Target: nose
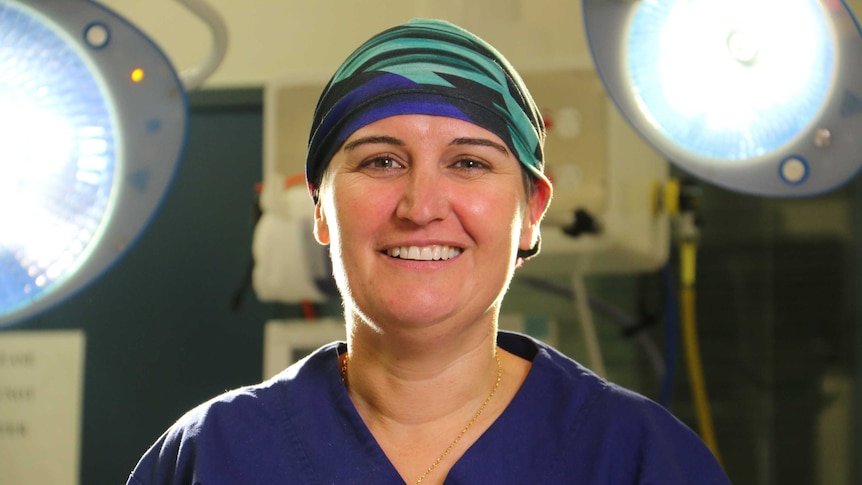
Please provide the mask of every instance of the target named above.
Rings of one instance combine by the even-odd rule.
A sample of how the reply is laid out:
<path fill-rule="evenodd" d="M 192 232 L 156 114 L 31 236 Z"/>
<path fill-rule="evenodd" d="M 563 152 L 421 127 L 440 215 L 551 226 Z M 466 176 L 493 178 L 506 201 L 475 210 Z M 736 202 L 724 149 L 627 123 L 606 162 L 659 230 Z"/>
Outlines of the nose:
<path fill-rule="evenodd" d="M 412 170 L 396 208 L 396 216 L 400 219 L 409 221 L 421 226 L 447 217 L 451 209 L 448 190 L 446 188 L 445 178 L 435 170 L 422 169 L 424 170 Z"/>

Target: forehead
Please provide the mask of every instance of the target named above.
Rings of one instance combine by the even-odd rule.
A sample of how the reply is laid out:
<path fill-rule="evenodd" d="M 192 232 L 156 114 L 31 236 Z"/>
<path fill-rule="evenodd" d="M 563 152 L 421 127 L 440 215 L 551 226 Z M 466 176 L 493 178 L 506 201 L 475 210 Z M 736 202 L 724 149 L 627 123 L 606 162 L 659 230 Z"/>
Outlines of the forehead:
<path fill-rule="evenodd" d="M 418 114 L 405 114 L 392 116 L 375 121 L 360 128 L 348 136 L 341 148 L 342 149 L 352 141 L 358 138 L 380 134 L 395 135 L 405 140 L 435 138 L 439 138 L 447 142 L 455 139 L 467 137 L 471 138 L 484 139 L 506 148 L 505 142 L 492 132 L 478 125 L 459 119 L 441 116 Z"/>

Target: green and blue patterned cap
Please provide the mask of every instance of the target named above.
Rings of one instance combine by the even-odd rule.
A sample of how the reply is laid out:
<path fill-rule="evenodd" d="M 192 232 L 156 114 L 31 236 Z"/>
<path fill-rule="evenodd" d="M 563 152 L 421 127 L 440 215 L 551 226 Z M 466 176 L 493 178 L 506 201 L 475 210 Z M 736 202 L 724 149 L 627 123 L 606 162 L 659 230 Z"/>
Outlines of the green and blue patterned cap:
<path fill-rule="evenodd" d="M 309 190 L 315 200 L 325 170 L 333 156 L 351 134 L 365 125 L 387 117 L 405 114 L 421 114 L 451 117 L 473 123 L 499 136 L 522 164 L 534 177 L 545 181 L 543 153 L 545 130 L 541 114 L 519 75 L 510 64 L 493 46 L 471 33 L 451 23 L 440 20 L 415 19 L 384 31 L 368 40 L 350 55 L 335 73 L 323 91 L 316 108 L 309 138 L 306 165 L 306 177 Z"/>

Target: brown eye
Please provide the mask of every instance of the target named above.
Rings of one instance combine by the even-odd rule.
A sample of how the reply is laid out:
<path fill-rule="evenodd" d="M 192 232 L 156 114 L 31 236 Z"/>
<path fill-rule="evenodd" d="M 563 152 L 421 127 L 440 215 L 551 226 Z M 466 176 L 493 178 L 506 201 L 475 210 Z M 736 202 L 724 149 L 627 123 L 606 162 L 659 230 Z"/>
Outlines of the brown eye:
<path fill-rule="evenodd" d="M 469 171 L 483 170 L 487 170 L 491 167 L 487 164 L 474 159 L 462 159 L 455 162 L 455 167 L 461 169 Z"/>
<path fill-rule="evenodd" d="M 363 164 L 363 167 L 373 169 L 387 170 L 394 169 L 403 168 L 403 165 L 401 164 L 391 156 L 378 156 L 380 157 L 375 157 L 367 161 Z"/>
<path fill-rule="evenodd" d="M 375 160 L 374 165 L 378 168 L 393 168 L 399 165 L 393 159 L 389 158 L 380 158 Z"/>

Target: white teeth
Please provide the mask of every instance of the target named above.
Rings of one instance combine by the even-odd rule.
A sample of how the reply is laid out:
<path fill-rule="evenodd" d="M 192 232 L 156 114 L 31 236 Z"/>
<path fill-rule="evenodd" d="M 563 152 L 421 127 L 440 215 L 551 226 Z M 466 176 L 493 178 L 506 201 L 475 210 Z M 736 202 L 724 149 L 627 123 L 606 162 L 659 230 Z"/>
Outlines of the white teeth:
<path fill-rule="evenodd" d="M 392 248 L 387 251 L 387 254 L 392 257 L 404 259 L 427 261 L 447 260 L 457 256 L 461 253 L 460 249 L 455 247 L 436 245 L 431 246 L 420 247 L 416 246 L 405 246 Z"/>

